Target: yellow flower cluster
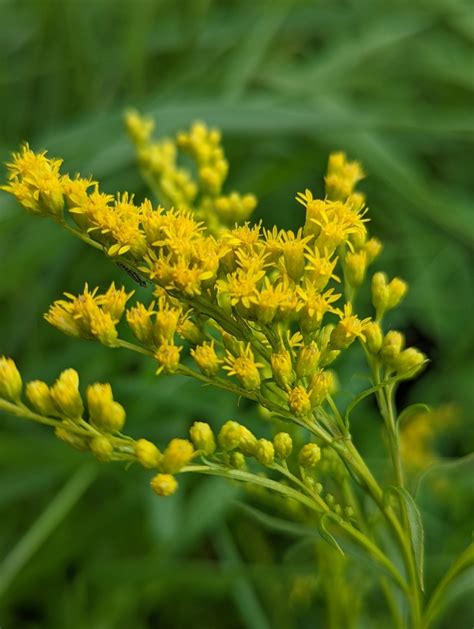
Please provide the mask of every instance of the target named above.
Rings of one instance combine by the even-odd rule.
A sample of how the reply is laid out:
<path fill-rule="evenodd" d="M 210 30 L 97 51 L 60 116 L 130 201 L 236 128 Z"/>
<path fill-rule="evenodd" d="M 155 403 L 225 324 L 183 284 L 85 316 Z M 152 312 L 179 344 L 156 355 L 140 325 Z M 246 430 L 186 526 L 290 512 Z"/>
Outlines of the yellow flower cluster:
<path fill-rule="evenodd" d="M 219 232 L 222 227 L 245 221 L 251 215 L 257 204 L 257 198 L 252 194 L 241 195 L 235 191 L 223 195 L 223 186 L 228 173 L 229 166 L 221 144 L 221 133 L 216 129 L 210 129 L 201 122 L 194 123 L 189 131 L 181 131 L 172 139 L 153 141 L 151 137 L 154 126 L 153 120 L 139 115 L 136 111 L 129 111 L 125 117 L 128 133 L 136 148 L 138 161 L 144 177 L 156 195 L 165 206 L 191 210 L 196 218 L 204 222 L 211 233 Z M 194 161 L 197 177 L 195 181 L 192 173 L 178 164 L 180 150 Z"/>
<path fill-rule="evenodd" d="M 179 370 L 183 346 L 176 343 L 176 335 L 191 345 L 191 355 L 204 378 L 217 379 L 222 368 L 243 390 L 274 401 L 286 399 L 285 406 L 298 417 L 308 417 L 334 391 L 335 381 L 327 367 L 358 338 L 381 356 L 395 372 L 409 373 L 425 359 L 418 351 L 395 346 L 389 334 L 377 348 L 373 337 L 383 313 L 400 303 L 407 286 L 397 278 L 389 282 L 382 272 L 373 275 L 372 290 L 377 323 L 355 315 L 351 299 L 363 280 L 368 266 L 380 250 L 379 242 L 368 237 L 364 196 L 353 188 L 363 175 L 358 163 L 348 161 L 343 153 L 332 154 L 329 160 L 325 199 L 315 199 L 310 189 L 296 196 L 306 211 L 304 226 L 296 231 L 261 228 L 261 224 L 225 226 L 209 223 L 209 215 L 183 201 L 186 188 L 188 202 L 195 196 L 175 162 L 176 146 L 189 153 L 198 165 L 200 193 L 203 199 L 213 195 L 223 204 L 221 189 L 227 170 L 219 133 L 197 122 L 189 132 L 179 132 L 175 143 L 151 143 L 152 122 L 133 113 L 127 116 L 127 127 L 139 150 L 141 163 L 148 164 L 168 192 L 168 199 L 182 205 L 179 209 L 155 207 L 147 199 L 138 207 L 127 193 L 113 197 L 99 192 L 97 183 L 60 174 L 61 160 L 49 160 L 44 153 L 35 154 L 25 145 L 9 165 L 10 183 L 4 187 L 23 203 L 25 185 L 36 202 L 35 212 L 60 217 L 56 208 L 65 205 L 78 233 L 150 279 L 156 286 L 157 301 L 147 305 L 138 303 L 126 312 L 126 319 L 137 341 L 156 357 L 159 372 L 173 373 Z M 117 326 L 131 294 L 113 286 L 102 296 L 86 287 L 82 295 L 53 303 L 45 319 L 69 335 L 96 339 L 109 346 L 119 345 Z M 180 195 L 171 195 L 171 182 L 164 183 L 169 174 L 182 183 Z M 343 276 L 347 303 L 337 307 L 342 295 L 335 291 Z M 56 181 L 54 208 L 46 205 L 50 199 L 51 179 Z"/>

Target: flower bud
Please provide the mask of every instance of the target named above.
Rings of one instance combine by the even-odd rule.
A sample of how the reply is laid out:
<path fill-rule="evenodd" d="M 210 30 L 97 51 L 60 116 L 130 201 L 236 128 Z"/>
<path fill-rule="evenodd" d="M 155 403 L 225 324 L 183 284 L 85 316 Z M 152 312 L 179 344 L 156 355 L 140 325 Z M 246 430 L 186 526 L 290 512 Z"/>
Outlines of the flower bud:
<path fill-rule="evenodd" d="M 285 432 L 280 432 L 275 435 L 273 439 L 273 443 L 276 456 L 284 460 L 288 458 L 291 454 L 293 448 L 293 444 L 291 436 Z"/>
<path fill-rule="evenodd" d="M 245 457 L 242 453 L 237 451 L 234 451 L 230 453 L 230 459 L 229 461 L 231 466 L 236 469 L 241 470 L 245 469 L 246 465 Z"/>
<path fill-rule="evenodd" d="M 126 415 L 124 408 L 119 403 L 114 401 L 110 384 L 95 383 L 89 386 L 86 391 L 89 413 L 90 423 L 96 428 L 101 431 L 108 432 L 116 432 L 121 430 L 124 426 Z"/>
<path fill-rule="evenodd" d="M 151 317 L 154 311 L 146 308 L 142 303 L 137 303 L 135 306 L 127 310 L 126 315 L 127 322 L 133 334 L 138 341 L 144 345 L 151 345 L 153 340 L 153 325 L 151 321 Z"/>
<path fill-rule="evenodd" d="M 262 465 L 267 466 L 271 466 L 274 461 L 274 457 L 275 453 L 273 443 L 266 439 L 258 439 L 255 450 L 255 457 L 258 462 Z"/>
<path fill-rule="evenodd" d="M 378 317 L 382 315 L 387 309 L 388 297 L 389 295 L 387 277 L 383 272 L 378 272 L 373 275 L 371 287 L 372 303 L 376 311 Z"/>
<path fill-rule="evenodd" d="M 194 454 L 194 448 L 190 441 L 183 439 L 173 438 L 164 451 L 161 463 L 161 468 L 163 472 L 170 473 L 176 473 L 182 468 L 190 462 Z"/>
<path fill-rule="evenodd" d="M 111 442 L 107 437 L 102 436 L 98 436 L 93 438 L 90 442 L 89 446 L 91 451 L 96 458 L 100 461 L 105 462 L 110 460 L 113 452 L 113 446 Z"/>
<path fill-rule="evenodd" d="M 214 341 L 209 342 L 205 342 L 191 350 L 191 354 L 201 372 L 205 375 L 209 377 L 215 376 L 219 370 L 220 361 L 214 349 Z"/>
<path fill-rule="evenodd" d="M 366 326 L 364 330 L 364 334 L 366 341 L 366 346 L 369 352 L 374 355 L 378 354 L 381 348 L 383 339 L 382 331 L 379 324 L 371 320 Z"/>
<path fill-rule="evenodd" d="M 55 433 L 56 437 L 70 446 L 80 451 L 85 451 L 89 449 L 89 445 L 86 439 L 71 432 L 66 428 L 60 425 L 55 428 Z"/>
<path fill-rule="evenodd" d="M 153 329 L 153 335 L 156 345 L 159 345 L 164 342 L 172 343 L 177 326 L 180 314 L 179 310 L 172 308 L 162 308 L 156 312 L 155 319 L 155 323 Z"/>
<path fill-rule="evenodd" d="M 371 264 L 380 253 L 382 249 L 382 243 L 375 238 L 371 238 L 364 244 L 363 248 L 366 254 L 367 260 L 367 264 Z"/>
<path fill-rule="evenodd" d="M 396 331 L 389 331 L 385 336 L 383 340 L 382 347 L 380 351 L 381 357 L 384 363 L 390 367 L 393 367 L 395 360 L 400 353 L 403 347 L 404 343 L 404 337 L 400 332 Z"/>
<path fill-rule="evenodd" d="M 240 426 L 237 422 L 229 420 L 222 426 L 218 435 L 218 441 L 219 445 L 223 450 L 230 451 L 235 449 L 239 446 L 241 433 Z"/>
<path fill-rule="evenodd" d="M 212 430 L 209 424 L 204 422 L 196 421 L 190 429 L 190 436 L 195 449 L 201 451 L 206 455 L 210 455 L 214 453 L 216 446 L 215 438 Z"/>
<path fill-rule="evenodd" d="M 303 386 L 297 386 L 290 391 L 288 395 L 288 404 L 291 412 L 298 416 L 307 415 L 311 410 L 311 405 L 310 400 L 308 394 L 306 390 Z"/>
<path fill-rule="evenodd" d="M 203 338 L 203 334 L 199 327 L 192 321 L 188 319 L 186 319 L 179 323 L 177 327 L 177 331 L 181 337 L 190 343 L 196 345 L 202 342 Z"/>
<path fill-rule="evenodd" d="M 160 473 L 153 477 L 150 483 L 151 487 L 156 495 L 164 497 L 172 495 L 176 491 L 178 487 L 178 483 L 173 475 L 169 474 L 164 474 Z"/>
<path fill-rule="evenodd" d="M 19 402 L 22 390 L 22 381 L 21 376 L 13 360 L 4 356 L 0 357 L 0 397 L 13 402 Z"/>
<path fill-rule="evenodd" d="M 134 449 L 138 462 L 144 467 L 149 469 L 158 468 L 161 462 L 162 456 L 158 448 L 151 442 L 142 438 L 135 443 Z"/>
<path fill-rule="evenodd" d="M 388 288 L 387 310 L 394 308 L 401 302 L 405 295 L 408 289 L 406 282 L 396 277 L 389 283 Z"/>
<path fill-rule="evenodd" d="M 67 369 L 61 373 L 59 377 L 50 389 L 52 398 L 56 406 L 63 414 L 72 419 L 77 419 L 81 418 L 84 410 L 83 403 L 78 389 L 79 383 L 79 377 L 77 373 L 74 369 Z"/>
<path fill-rule="evenodd" d="M 238 446 L 244 455 L 249 456 L 254 455 L 257 443 L 257 439 L 249 429 L 244 426 L 240 425 L 240 433 L 239 444 Z"/>
<path fill-rule="evenodd" d="M 324 402 L 328 394 L 330 393 L 333 382 L 333 378 L 330 372 L 328 371 L 319 370 L 314 376 L 311 383 L 309 394 L 310 403 L 312 408 L 319 406 Z"/>
<path fill-rule="evenodd" d="M 302 346 L 299 350 L 296 367 L 296 372 L 299 378 L 310 377 L 315 373 L 318 367 L 318 363 L 321 355 L 320 351 L 315 342 L 312 342 L 308 345 Z"/>
<path fill-rule="evenodd" d="M 302 447 L 299 453 L 298 458 L 299 463 L 302 468 L 309 469 L 314 468 L 319 461 L 321 457 L 321 451 L 318 445 L 314 443 L 308 443 Z"/>
<path fill-rule="evenodd" d="M 352 287 L 357 288 L 361 286 L 364 280 L 367 267 L 367 258 L 365 250 L 354 252 L 349 252 L 346 254 L 344 263 L 345 269 L 345 277 L 347 281 Z"/>
<path fill-rule="evenodd" d="M 393 366 L 397 373 L 401 375 L 408 374 L 413 377 L 421 368 L 427 359 L 424 354 L 415 348 L 411 347 L 400 352 L 395 358 L 393 362 Z"/>
<path fill-rule="evenodd" d="M 27 383 L 26 388 L 26 396 L 34 409 L 39 413 L 46 416 L 56 415 L 57 411 L 52 398 L 50 389 L 46 383 L 38 380 Z"/>
<path fill-rule="evenodd" d="M 284 350 L 271 354 L 271 366 L 274 379 L 278 386 L 285 390 L 288 389 L 294 379 L 293 374 L 291 357 L 288 351 Z"/>

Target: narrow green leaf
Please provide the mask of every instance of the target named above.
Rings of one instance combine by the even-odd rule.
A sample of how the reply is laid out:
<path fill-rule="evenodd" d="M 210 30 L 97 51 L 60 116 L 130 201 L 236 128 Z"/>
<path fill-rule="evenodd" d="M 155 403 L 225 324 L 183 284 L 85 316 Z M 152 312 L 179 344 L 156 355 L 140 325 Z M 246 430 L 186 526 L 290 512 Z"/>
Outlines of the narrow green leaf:
<path fill-rule="evenodd" d="M 427 404 L 421 403 L 417 403 L 411 405 L 407 407 L 398 415 L 397 422 L 400 426 L 411 419 L 415 416 L 423 412 L 430 412 L 432 409 Z"/>
<path fill-rule="evenodd" d="M 424 530 L 421 515 L 419 509 L 410 493 L 404 488 L 391 485 L 387 488 L 386 492 L 392 492 L 398 495 L 402 500 L 405 506 L 410 530 L 411 545 L 414 555 L 418 579 L 421 590 L 424 591 Z"/>
<path fill-rule="evenodd" d="M 333 520 L 338 524 L 342 522 L 342 518 L 340 518 L 337 514 L 330 512 L 325 512 L 321 517 L 319 523 L 319 531 L 322 537 L 326 541 L 340 552 L 344 557 L 345 554 L 341 547 L 336 540 L 332 534 L 327 530 L 326 525 L 326 520 Z"/>

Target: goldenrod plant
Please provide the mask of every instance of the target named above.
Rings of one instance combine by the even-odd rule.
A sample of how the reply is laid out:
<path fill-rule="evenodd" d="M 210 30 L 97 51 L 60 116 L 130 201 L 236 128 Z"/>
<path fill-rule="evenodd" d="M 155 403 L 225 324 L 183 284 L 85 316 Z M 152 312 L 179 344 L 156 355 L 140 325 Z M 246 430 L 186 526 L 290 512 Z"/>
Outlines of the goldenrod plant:
<path fill-rule="evenodd" d="M 262 437 L 231 418 L 224 417 L 216 435 L 207 421 L 195 421 L 186 434 L 158 444 L 125 434 L 126 411 L 115 398 L 110 383 L 91 383 L 82 395 L 77 371 L 68 367 L 52 385 L 37 379 L 25 385 L 12 358 L 0 358 L 0 410 L 47 426 L 66 444 L 105 462 L 135 463 L 149 471 L 151 490 L 163 498 L 179 491 L 178 478 L 181 474 L 213 475 L 244 484 L 272 508 L 319 534 L 318 559 L 326 568 L 327 583 L 321 585 L 326 596 L 331 627 L 352 627 L 358 608 L 364 604 L 363 595 L 349 580 L 350 565 L 362 557 L 378 569 L 379 588 L 386 600 L 387 616 L 396 628 L 428 629 L 439 615 L 451 585 L 474 563 L 474 546 L 469 544 L 428 597 L 424 593 L 422 520 L 417 504 L 405 485 L 404 458 L 408 439 L 419 439 L 421 446 L 412 453 L 412 465 L 428 457 L 428 409 L 400 439 L 401 413 L 394 404 L 398 384 L 419 374 L 428 358 L 387 323 L 386 314 L 401 303 L 408 289 L 403 279 L 369 271 L 383 245 L 369 234 L 365 195 L 356 189 L 365 172 L 341 152 L 330 154 L 323 195 L 315 196 L 309 188 L 295 196 L 305 212 L 301 227 L 295 232 L 250 222 L 258 199 L 252 194 L 225 190 L 228 168 L 219 133 L 199 121 L 173 139 L 153 140 L 154 121 L 129 111 L 125 123 L 136 150 L 139 169 L 160 205 L 147 199 L 138 204 L 131 193 L 105 194 L 93 179 L 61 173 L 62 161 L 22 146 L 8 165 L 8 182 L 1 188 L 14 196 L 29 214 L 49 218 L 126 270 L 140 284 L 149 287 L 149 303 L 132 302 L 133 293 L 113 284 L 105 290 L 85 286 L 81 295 L 66 294 L 51 305 L 44 319 L 66 335 L 141 354 L 159 375 L 184 375 L 251 401 L 262 420 Z M 378 405 L 391 465 L 381 482 L 372 472 L 351 436 L 351 415 L 360 401 L 373 394 Z M 343 410 L 337 400 L 338 367 L 351 345 L 358 344 L 366 362 L 371 384 Z M 356 294 L 366 284 L 370 284 L 373 313 L 358 313 Z M 316 586 L 303 576 L 288 592 L 290 601 L 298 601 Z M 185 153 L 191 168 L 181 166 L 180 153 Z M 345 584 L 336 597 L 333 583 Z M 269 439 L 268 424 L 274 428 Z"/>

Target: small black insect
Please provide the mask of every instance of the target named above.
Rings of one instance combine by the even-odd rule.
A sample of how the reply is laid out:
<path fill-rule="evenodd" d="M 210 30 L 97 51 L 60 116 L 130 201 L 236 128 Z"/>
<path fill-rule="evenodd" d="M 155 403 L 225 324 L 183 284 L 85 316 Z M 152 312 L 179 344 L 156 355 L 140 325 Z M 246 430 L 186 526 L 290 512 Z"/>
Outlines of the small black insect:
<path fill-rule="evenodd" d="M 126 272 L 134 281 L 142 287 L 146 287 L 147 283 L 136 271 L 132 269 L 124 263 L 120 262 L 116 262 L 116 265 Z"/>

